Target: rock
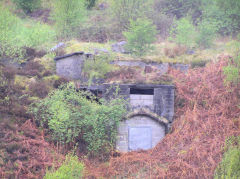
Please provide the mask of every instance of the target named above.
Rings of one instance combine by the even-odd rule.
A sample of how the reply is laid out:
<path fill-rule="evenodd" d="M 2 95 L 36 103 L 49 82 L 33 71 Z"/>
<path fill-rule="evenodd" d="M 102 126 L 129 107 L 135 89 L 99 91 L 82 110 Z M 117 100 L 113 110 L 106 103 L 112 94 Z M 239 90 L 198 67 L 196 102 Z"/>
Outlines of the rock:
<path fill-rule="evenodd" d="M 95 55 L 103 53 L 107 53 L 108 55 L 109 51 L 107 49 L 101 48 L 94 48 L 94 53 Z"/>
<path fill-rule="evenodd" d="M 120 41 L 122 42 L 118 42 L 114 44 L 112 44 L 111 48 L 113 52 L 123 53 L 127 53 L 125 49 L 124 49 L 127 43 L 126 41 Z"/>
<path fill-rule="evenodd" d="M 60 48 L 65 47 L 65 44 L 62 42 L 59 43 L 50 50 L 52 52 L 53 52 L 59 49 Z"/>

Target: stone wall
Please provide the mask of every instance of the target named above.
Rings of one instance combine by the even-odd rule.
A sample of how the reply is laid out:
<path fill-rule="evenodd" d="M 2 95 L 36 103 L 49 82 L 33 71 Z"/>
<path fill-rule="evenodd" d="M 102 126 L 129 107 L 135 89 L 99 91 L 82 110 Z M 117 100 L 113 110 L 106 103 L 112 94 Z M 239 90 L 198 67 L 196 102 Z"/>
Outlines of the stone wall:
<path fill-rule="evenodd" d="M 164 74 L 168 72 L 170 66 L 171 68 L 177 69 L 183 72 L 187 72 L 190 67 L 190 65 L 189 64 L 171 63 L 161 63 L 153 62 L 147 63 L 140 61 L 124 61 L 118 60 L 120 61 L 112 61 L 111 64 L 114 64 L 120 66 L 135 67 L 146 68 L 148 66 L 154 67 L 161 71 L 162 74 Z"/>
<path fill-rule="evenodd" d="M 82 70 L 84 63 L 85 58 L 86 60 L 86 56 L 83 54 L 73 54 L 75 55 L 64 56 L 60 58 L 60 57 L 55 59 L 56 63 L 56 71 L 57 75 L 68 78 L 76 80 L 78 79 L 82 79 Z"/>
<path fill-rule="evenodd" d="M 122 121 L 118 129 L 118 134 L 117 139 L 116 148 L 118 151 L 125 152 L 142 149 L 146 150 L 155 147 L 161 140 L 165 135 L 165 126 L 147 116 L 135 116 L 131 118 L 126 120 Z"/>

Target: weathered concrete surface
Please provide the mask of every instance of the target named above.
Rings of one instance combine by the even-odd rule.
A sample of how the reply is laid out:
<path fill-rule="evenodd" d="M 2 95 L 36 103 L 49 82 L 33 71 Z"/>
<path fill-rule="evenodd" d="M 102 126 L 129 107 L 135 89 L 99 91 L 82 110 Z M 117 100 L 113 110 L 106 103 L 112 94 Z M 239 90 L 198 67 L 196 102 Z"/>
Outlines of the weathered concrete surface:
<path fill-rule="evenodd" d="M 154 110 L 154 102 L 153 100 L 154 96 L 152 95 L 144 95 L 134 94 L 130 94 L 130 104 L 132 108 L 148 108 L 152 110 Z"/>
<path fill-rule="evenodd" d="M 170 66 L 171 68 L 177 69 L 183 72 L 187 72 L 190 67 L 190 65 L 188 64 L 184 64 L 176 63 L 178 64 L 166 63 L 157 63 L 155 62 L 147 63 L 140 61 L 128 61 L 120 60 L 118 61 L 112 61 L 111 64 L 114 64 L 119 66 L 136 67 L 140 67 L 145 69 L 147 66 L 154 67 L 161 71 L 161 74 L 164 74 L 168 72 Z"/>
<path fill-rule="evenodd" d="M 144 150 L 152 148 L 156 146 L 161 140 L 165 135 L 165 126 L 147 116 L 136 116 L 132 118 L 127 120 L 122 121 L 118 129 L 118 133 L 116 147 L 117 150 L 123 152 L 128 152 L 128 151 L 144 149 Z M 140 136 L 135 136 L 138 134 Z"/>
<path fill-rule="evenodd" d="M 66 55 L 66 56 L 55 58 L 56 64 L 56 71 L 57 75 L 68 78 L 76 80 L 77 79 L 81 79 L 82 77 L 82 70 L 84 63 L 84 59 L 85 61 L 86 57 L 83 53 L 79 53 L 79 54 Z"/>

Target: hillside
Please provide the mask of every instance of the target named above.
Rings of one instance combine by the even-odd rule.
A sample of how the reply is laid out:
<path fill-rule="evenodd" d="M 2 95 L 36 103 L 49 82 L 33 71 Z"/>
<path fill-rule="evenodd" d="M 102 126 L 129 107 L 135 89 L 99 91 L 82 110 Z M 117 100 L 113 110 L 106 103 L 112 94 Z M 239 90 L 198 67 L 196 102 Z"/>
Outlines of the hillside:
<path fill-rule="evenodd" d="M 120 1 L 104 0 L 55 0 L 51 1 L 41 0 L 1 0 L 0 6 L 0 178 L 38 178 L 51 179 L 60 178 L 64 179 L 91 178 L 221 178 L 240 178 L 240 111 L 239 107 L 240 33 L 240 3 L 234 0 L 225 1 L 221 0 L 210 1 L 200 0 L 138 0 Z M 125 151 L 121 150 L 121 146 L 125 146 Z"/>

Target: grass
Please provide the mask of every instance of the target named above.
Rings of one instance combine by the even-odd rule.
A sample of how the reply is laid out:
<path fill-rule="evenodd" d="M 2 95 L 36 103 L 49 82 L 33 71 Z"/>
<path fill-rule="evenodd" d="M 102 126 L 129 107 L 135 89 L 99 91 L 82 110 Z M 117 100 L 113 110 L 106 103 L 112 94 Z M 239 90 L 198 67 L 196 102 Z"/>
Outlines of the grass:
<path fill-rule="evenodd" d="M 65 51 L 68 55 L 68 53 L 72 53 L 78 51 L 83 51 L 86 53 L 94 53 L 96 49 L 97 50 L 99 49 L 103 49 L 107 50 L 109 54 L 113 55 L 115 60 L 138 61 L 150 62 L 167 63 L 178 63 L 191 64 L 192 62 L 207 61 L 205 62 L 212 61 L 216 62 L 219 54 L 223 53 L 228 54 L 232 54 L 231 50 L 234 43 L 231 41 L 226 42 L 224 41 L 218 41 L 214 42 L 214 46 L 211 48 L 203 50 L 199 49 L 194 50 L 196 51 L 192 55 L 184 54 L 173 58 L 167 57 L 164 53 L 164 49 L 167 48 L 172 48 L 176 47 L 176 44 L 168 41 L 154 44 L 154 50 L 151 51 L 148 55 L 140 57 L 131 56 L 130 54 L 122 54 L 114 52 L 111 51 L 111 44 L 115 43 L 114 42 L 110 42 L 102 44 L 101 43 L 85 42 L 80 42 L 76 40 L 73 40 L 68 42 L 67 41 Z"/>

